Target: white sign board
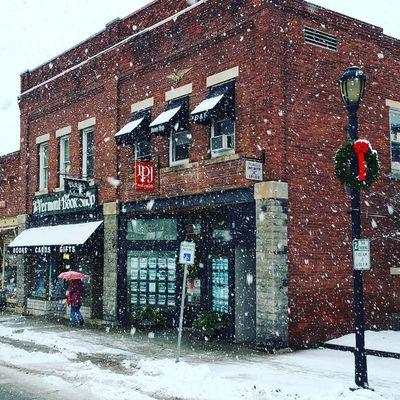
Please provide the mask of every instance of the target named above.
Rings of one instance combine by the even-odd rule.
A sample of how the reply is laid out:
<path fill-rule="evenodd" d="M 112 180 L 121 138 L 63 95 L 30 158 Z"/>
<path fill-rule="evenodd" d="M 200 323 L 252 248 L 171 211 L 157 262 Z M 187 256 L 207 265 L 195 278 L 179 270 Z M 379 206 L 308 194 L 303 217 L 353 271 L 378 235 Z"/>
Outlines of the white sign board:
<path fill-rule="evenodd" d="M 260 162 L 248 160 L 246 160 L 245 165 L 245 175 L 246 179 L 257 181 L 263 181 L 263 164 Z"/>
<path fill-rule="evenodd" d="M 195 252 L 195 243 L 191 242 L 189 242 L 183 241 L 185 242 L 181 242 L 180 246 L 179 263 L 185 265 L 192 265 L 194 264 Z"/>
<path fill-rule="evenodd" d="M 355 270 L 370 270 L 370 241 L 367 239 L 355 239 L 353 242 L 353 262 Z"/>

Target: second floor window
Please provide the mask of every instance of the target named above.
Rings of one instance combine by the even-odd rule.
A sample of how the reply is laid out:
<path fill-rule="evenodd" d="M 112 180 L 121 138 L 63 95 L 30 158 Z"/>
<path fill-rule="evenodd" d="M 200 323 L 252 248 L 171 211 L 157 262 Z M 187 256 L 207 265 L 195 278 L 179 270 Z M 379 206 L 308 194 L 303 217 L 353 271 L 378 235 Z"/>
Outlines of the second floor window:
<path fill-rule="evenodd" d="M 47 143 L 42 143 L 39 147 L 39 191 L 43 191 L 47 189 L 48 187 L 48 177 L 49 173 L 48 168 L 48 143 L 46 142 Z"/>
<path fill-rule="evenodd" d="M 391 169 L 393 173 L 400 174 L 400 110 L 390 110 L 390 130 L 391 164 Z"/>
<path fill-rule="evenodd" d="M 94 131 L 93 127 L 89 127 L 82 131 L 82 179 L 94 179 Z"/>
<path fill-rule="evenodd" d="M 64 186 L 64 178 L 65 178 L 69 176 L 70 168 L 70 138 L 69 136 L 65 136 L 60 138 L 59 147 L 60 160 L 59 171 L 59 186 L 63 188 Z"/>
<path fill-rule="evenodd" d="M 172 131 L 170 135 L 170 165 L 177 165 L 186 163 L 189 159 L 189 150 L 190 132 L 186 130 L 176 132 Z"/>
<path fill-rule="evenodd" d="M 151 157 L 151 143 L 149 139 L 143 139 L 135 142 L 134 150 L 135 152 L 134 157 L 135 161 L 150 161 Z"/>
<path fill-rule="evenodd" d="M 211 127 L 211 150 L 212 156 L 217 156 L 223 153 L 234 153 L 235 149 L 235 120 L 231 118 L 225 118 L 223 119 L 213 119 Z"/>

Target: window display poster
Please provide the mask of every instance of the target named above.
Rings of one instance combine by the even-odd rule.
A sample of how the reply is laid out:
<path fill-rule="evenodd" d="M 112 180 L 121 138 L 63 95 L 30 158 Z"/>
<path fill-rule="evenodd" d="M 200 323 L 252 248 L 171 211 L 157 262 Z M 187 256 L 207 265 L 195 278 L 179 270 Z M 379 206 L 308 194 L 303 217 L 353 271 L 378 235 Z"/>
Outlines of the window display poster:
<path fill-rule="evenodd" d="M 175 258 L 169 258 L 168 257 L 167 262 L 168 269 L 175 269 L 176 267 L 176 263 Z"/>
<path fill-rule="evenodd" d="M 154 282 L 150 282 L 149 285 L 149 292 L 151 293 L 155 293 L 156 291 L 156 283 Z"/>
<path fill-rule="evenodd" d="M 156 280 L 157 278 L 157 274 L 156 269 L 150 269 L 149 272 L 149 280 Z"/>
<path fill-rule="evenodd" d="M 150 269 L 155 269 L 157 266 L 157 258 L 149 258 L 148 261 L 148 265 Z"/>
<path fill-rule="evenodd" d="M 166 269 L 167 265 L 167 259 L 165 258 L 158 258 L 158 267 L 161 269 Z"/>

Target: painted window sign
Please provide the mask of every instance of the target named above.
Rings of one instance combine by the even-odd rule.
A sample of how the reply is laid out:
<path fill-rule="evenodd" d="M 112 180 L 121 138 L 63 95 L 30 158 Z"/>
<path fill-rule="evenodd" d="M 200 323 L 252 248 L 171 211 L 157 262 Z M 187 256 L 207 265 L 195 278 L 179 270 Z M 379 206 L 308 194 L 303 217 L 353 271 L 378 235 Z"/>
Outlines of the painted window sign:
<path fill-rule="evenodd" d="M 134 189 L 144 191 L 155 191 L 156 187 L 156 174 L 155 165 L 149 162 L 145 162 L 135 161 L 134 168 Z"/>

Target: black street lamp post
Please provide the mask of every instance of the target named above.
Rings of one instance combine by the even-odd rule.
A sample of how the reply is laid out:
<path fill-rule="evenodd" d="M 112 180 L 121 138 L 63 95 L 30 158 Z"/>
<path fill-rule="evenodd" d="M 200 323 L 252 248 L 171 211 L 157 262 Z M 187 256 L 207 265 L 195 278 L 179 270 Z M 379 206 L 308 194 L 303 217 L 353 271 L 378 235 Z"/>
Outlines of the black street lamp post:
<path fill-rule="evenodd" d="M 357 386 L 364 388 L 368 388 L 367 363 L 365 348 L 364 327 L 363 281 L 362 271 L 353 269 L 354 293 L 354 305 L 355 327 L 356 342 L 355 355 L 355 382 Z M 349 118 L 348 129 L 348 141 L 353 144 L 358 138 L 358 125 L 357 112 L 364 93 L 366 78 L 362 70 L 355 66 L 346 69 L 339 81 L 342 99 L 348 111 Z M 350 188 L 351 200 L 351 208 L 352 236 L 353 240 L 361 238 L 360 210 L 360 191 L 354 188 Z M 351 160 L 351 169 L 352 173 L 356 178 L 358 175 L 358 166 L 356 156 Z"/>

